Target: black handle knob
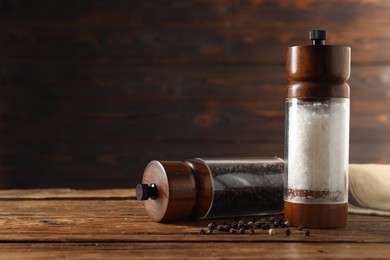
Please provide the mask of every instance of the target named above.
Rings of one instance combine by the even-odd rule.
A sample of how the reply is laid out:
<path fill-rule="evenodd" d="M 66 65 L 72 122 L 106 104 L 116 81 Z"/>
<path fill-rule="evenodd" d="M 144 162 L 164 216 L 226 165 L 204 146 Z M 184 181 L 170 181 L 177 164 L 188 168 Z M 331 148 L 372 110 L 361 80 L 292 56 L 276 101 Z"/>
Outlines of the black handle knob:
<path fill-rule="evenodd" d="M 309 34 L 309 37 L 312 42 L 313 45 L 324 45 L 325 43 L 326 37 L 327 39 L 327 34 L 325 30 L 311 30 Z"/>
<path fill-rule="evenodd" d="M 138 184 L 136 187 L 136 194 L 137 200 L 146 200 L 150 198 L 151 199 L 156 199 L 157 197 L 158 190 L 156 184 L 153 183 L 149 185 L 147 184 Z"/>

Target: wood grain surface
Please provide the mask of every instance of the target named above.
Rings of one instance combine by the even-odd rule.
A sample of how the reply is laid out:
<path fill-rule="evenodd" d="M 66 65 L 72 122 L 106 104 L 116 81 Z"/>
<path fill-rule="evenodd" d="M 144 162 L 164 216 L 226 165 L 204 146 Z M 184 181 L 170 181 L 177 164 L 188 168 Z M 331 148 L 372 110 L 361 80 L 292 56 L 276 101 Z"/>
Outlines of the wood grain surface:
<path fill-rule="evenodd" d="M 284 99 L 286 95 L 285 55 L 287 46 L 309 44 L 307 32 L 311 29 L 328 29 L 328 43 L 351 46 L 352 51 L 352 71 L 348 83 L 351 88 L 351 138 L 350 161 L 354 163 L 390 163 L 390 47 L 390 8 L 390 2 L 377 0 L 317 1 L 311 0 L 263 1 L 207 0 L 175 1 L 112 1 L 40 0 L 36 1 L 16 0 L 0 0 L 0 188 L 98 188 L 133 187 L 140 181 L 145 166 L 151 160 L 182 160 L 195 157 L 248 156 L 283 156 L 284 130 Z"/>
<path fill-rule="evenodd" d="M 135 200 L 133 189 L 119 190 L 97 190 L 91 191 L 61 189 L 37 190 L 2 190 L 0 196 L 0 259 L 56 259 L 60 258 L 81 259 L 137 259 L 141 258 L 146 259 L 269 259 L 296 258 L 369 259 L 388 259 L 390 255 L 390 219 L 385 217 L 348 215 L 348 227 L 341 229 L 311 229 L 311 236 L 305 236 L 296 228 L 291 228 L 292 232 L 291 236 L 286 236 L 283 229 L 276 229 L 277 234 L 270 236 L 267 231 L 259 230 L 253 235 L 245 234 L 216 233 L 209 235 L 199 235 L 199 230 L 206 227 L 210 220 L 187 220 L 163 224 L 153 222 L 145 214 L 142 202 Z M 221 223 L 228 219 L 217 219 Z"/>
<path fill-rule="evenodd" d="M 23 258 L 32 259 L 59 259 L 63 258 L 80 259 L 194 259 L 284 259 L 297 258 L 316 259 L 320 258 L 345 259 L 386 259 L 389 248 L 381 244 L 374 244 L 338 243 L 334 244 L 330 243 L 277 243 L 278 248 L 275 248 L 275 243 L 247 243 L 242 247 L 242 243 L 231 242 L 215 243 L 205 243 L 199 242 L 185 243 L 163 242 L 157 244 L 155 243 L 103 243 L 99 242 L 97 243 L 37 243 L 33 244 L 27 243 L 2 243 L 0 246 L 1 251 L 0 255 L 10 260 Z"/>

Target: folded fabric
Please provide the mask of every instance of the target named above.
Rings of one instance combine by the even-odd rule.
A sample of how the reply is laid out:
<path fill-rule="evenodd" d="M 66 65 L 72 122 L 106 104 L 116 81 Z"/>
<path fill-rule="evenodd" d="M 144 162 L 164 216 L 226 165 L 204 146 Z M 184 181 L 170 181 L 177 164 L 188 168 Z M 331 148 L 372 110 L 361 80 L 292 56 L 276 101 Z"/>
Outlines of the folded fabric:
<path fill-rule="evenodd" d="M 349 202 L 348 209 L 349 213 L 372 215 L 390 216 L 390 165 L 378 164 L 350 164 L 349 169 Z"/>

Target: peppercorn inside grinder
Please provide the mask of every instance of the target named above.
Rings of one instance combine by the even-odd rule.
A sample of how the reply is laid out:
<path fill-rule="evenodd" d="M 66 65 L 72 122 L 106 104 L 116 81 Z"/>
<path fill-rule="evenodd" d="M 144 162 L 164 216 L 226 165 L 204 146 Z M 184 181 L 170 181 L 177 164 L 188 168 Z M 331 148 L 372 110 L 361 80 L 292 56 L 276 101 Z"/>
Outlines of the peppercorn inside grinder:
<path fill-rule="evenodd" d="M 315 228 L 330 228 L 345 227 L 347 223 L 349 136 L 350 90 L 346 82 L 350 75 L 350 69 L 351 49 L 347 46 L 325 45 L 326 31 L 318 30 L 309 32 L 312 45 L 304 46 L 295 46 L 287 48 L 286 63 L 287 78 L 290 82 L 287 88 L 286 111 L 285 160 L 287 164 L 285 168 L 284 213 L 285 220 L 289 221 L 291 225 Z"/>
<path fill-rule="evenodd" d="M 284 163 L 282 159 L 276 158 L 245 158 L 191 159 L 184 161 L 151 161 L 146 167 L 143 175 L 142 184 L 138 184 L 136 190 L 137 200 L 144 200 L 145 211 L 152 220 L 158 222 L 164 222 L 189 218 L 195 219 L 208 218 L 251 216 L 271 214 L 279 214 L 283 212 L 283 185 Z"/>

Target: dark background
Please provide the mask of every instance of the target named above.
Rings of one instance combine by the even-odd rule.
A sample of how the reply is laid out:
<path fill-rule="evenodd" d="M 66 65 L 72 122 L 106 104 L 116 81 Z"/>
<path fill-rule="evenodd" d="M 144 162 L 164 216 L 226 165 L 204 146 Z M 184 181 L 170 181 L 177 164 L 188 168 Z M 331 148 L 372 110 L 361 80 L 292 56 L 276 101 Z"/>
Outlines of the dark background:
<path fill-rule="evenodd" d="M 291 45 L 307 45 L 309 29 L 328 29 L 328 43 L 352 46 L 351 111 L 350 161 L 356 163 L 390 163 L 390 1 L 361 0 L 333 1 L 273 1 L 195 0 L 191 1 L 113 0 L 0 0 L 0 188 L 64 187 L 89 188 L 133 187 L 141 178 L 145 165 L 152 159 L 164 160 L 214 156 L 283 156 L 285 88 L 287 84 L 284 65 L 286 48 Z"/>

